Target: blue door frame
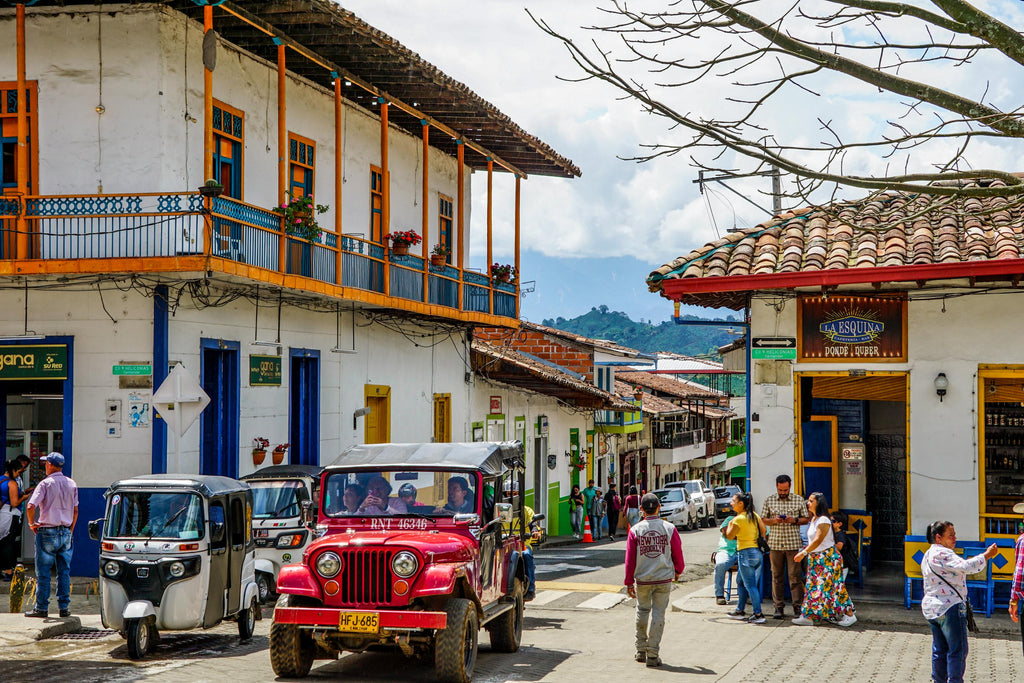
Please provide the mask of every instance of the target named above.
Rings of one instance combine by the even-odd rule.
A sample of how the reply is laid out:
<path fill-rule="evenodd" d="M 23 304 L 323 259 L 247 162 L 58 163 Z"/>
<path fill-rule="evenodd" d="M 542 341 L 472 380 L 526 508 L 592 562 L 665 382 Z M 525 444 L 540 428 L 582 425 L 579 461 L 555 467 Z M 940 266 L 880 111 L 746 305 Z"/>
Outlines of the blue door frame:
<path fill-rule="evenodd" d="M 239 408 L 240 378 L 239 367 L 240 345 L 237 341 L 202 338 L 200 342 L 201 349 L 200 384 L 212 400 L 201 416 L 200 473 L 237 478 L 239 455 Z"/>
<path fill-rule="evenodd" d="M 289 424 L 290 456 L 290 464 L 319 465 L 320 379 L 320 351 L 311 349 L 293 348 L 289 350 L 290 368 Z"/>

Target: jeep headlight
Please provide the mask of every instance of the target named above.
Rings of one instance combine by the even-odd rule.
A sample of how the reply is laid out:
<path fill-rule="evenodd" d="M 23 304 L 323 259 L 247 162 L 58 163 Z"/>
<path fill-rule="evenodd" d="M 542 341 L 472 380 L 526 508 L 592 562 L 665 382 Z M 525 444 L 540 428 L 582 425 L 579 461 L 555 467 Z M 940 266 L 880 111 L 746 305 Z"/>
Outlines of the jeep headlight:
<path fill-rule="evenodd" d="M 179 561 L 175 561 L 170 564 L 168 568 L 168 572 L 172 578 L 181 578 L 185 573 L 185 565 Z"/>
<path fill-rule="evenodd" d="M 413 575 L 418 570 L 418 561 L 415 555 L 407 551 L 401 551 L 392 559 L 392 569 L 396 575 L 403 578 L 407 578 Z"/>
<path fill-rule="evenodd" d="M 332 578 L 340 572 L 342 564 L 341 559 L 336 553 L 329 551 L 320 555 L 316 562 L 317 571 L 325 578 Z"/>
<path fill-rule="evenodd" d="M 107 561 L 103 566 L 103 570 L 105 575 L 112 578 L 118 575 L 120 571 L 120 566 L 117 562 L 113 561 Z"/>

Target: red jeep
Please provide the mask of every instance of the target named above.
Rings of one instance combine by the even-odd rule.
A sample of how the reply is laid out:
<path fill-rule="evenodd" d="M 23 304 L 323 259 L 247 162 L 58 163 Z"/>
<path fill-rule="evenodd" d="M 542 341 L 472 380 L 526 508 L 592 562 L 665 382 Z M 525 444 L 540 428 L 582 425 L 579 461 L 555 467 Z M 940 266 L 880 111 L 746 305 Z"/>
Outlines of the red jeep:
<path fill-rule="evenodd" d="M 523 619 L 526 575 L 522 554 L 525 519 L 522 499 L 495 500 L 496 492 L 525 490 L 522 443 L 496 443 L 377 444 L 352 447 L 322 473 L 319 526 L 326 534 L 305 550 L 301 563 L 282 566 L 277 583 L 278 600 L 269 637 L 273 672 L 282 677 L 305 677 L 315 659 L 336 659 L 342 651 L 361 652 L 372 646 L 392 646 L 406 655 L 432 661 L 441 681 L 470 681 L 476 659 L 479 628 L 488 629 L 493 650 L 512 653 L 519 649 Z"/>

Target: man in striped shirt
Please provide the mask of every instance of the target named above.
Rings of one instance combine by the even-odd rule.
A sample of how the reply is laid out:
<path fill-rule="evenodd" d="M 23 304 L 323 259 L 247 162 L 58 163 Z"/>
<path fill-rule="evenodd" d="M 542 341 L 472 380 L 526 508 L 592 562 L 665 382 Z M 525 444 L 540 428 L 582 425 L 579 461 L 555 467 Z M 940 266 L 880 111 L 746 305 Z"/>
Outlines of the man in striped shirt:
<path fill-rule="evenodd" d="M 774 619 L 784 618 L 785 590 L 782 573 L 787 571 L 795 616 L 800 616 L 803 599 L 803 580 L 801 564 L 794 559 L 803 544 L 799 532 L 800 525 L 810 522 L 805 499 L 791 492 L 792 481 L 789 475 L 783 474 L 776 478 L 777 493 L 766 498 L 761 511 L 761 517 L 765 525 L 769 527 L 767 539 L 770 550 L 770 559 L 772 575 L 772 590 L 775 609 Z"/>

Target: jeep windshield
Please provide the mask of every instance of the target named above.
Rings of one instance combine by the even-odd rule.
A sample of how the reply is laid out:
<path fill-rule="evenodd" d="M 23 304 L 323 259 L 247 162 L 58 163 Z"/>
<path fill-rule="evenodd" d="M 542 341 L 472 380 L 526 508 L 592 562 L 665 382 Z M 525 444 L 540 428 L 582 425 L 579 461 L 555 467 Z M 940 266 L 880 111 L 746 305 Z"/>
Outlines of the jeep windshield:
<path fill-rule="evenodd" d="M 335 518 L 354 517 L 415 516 L 436 518 L 451 517 L 459 513 L 477 513 L 477 479 L 472 473 L 446 470 L 384 470 L 380 471 L 336 471 L 329 474 L 324 485 L 324 511 L 327 516 Z M 493 501 L 493 492 L 489 499 Z"/>
<path fill-rule="evenodd" d="M 134 537 L 184 540 L 199 539 L 203 536 L 204 518 L 202 498 L 198 494 L 181 492 L 137 492 L 129 491 L 115 494 L 110 499 L 104 536 L 116 538 Z"/>

